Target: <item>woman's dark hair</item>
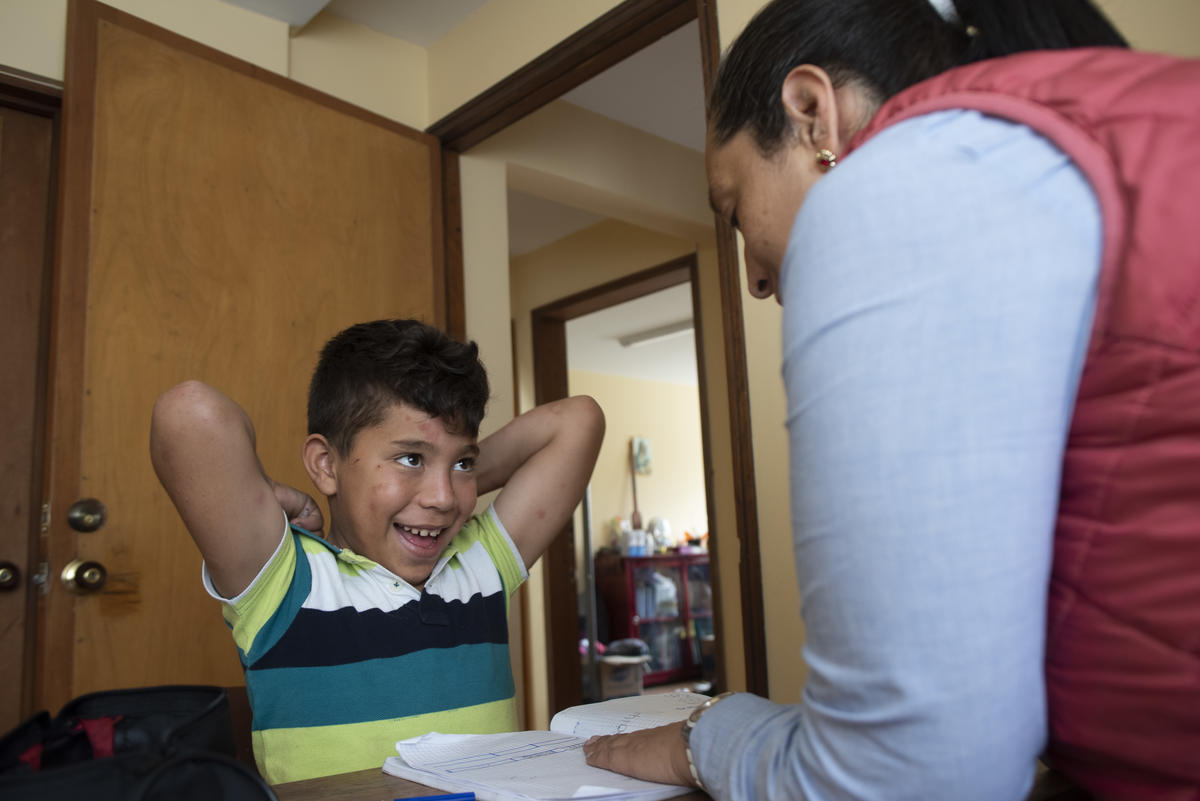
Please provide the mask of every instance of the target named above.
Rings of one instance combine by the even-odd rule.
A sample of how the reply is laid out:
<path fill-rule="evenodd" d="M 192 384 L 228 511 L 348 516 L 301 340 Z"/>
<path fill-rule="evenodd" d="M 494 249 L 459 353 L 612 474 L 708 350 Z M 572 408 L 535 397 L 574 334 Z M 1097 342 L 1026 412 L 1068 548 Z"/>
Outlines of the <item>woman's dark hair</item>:
<path fill-rule="evenodd" d="M 417 320 L 381 320 L 354 325 L 337 334 L 324 346 L 310 384 L 308 402 L 308 432 L 323 435 L 341 455 L 349 454 L 354 435 L 364 428 L 380 423 L 391 405 L 403 403 L 443 421 L 452 432 L 476 438 L 489 395 L 488 379 L 475 343 L 464 344 Z"/>
<path fill-rule="evenodd" d="M 1090 46 L 1128 46 L 1123 37 L 1089 0 L 954 0 L 959 20 L 948 23 L 927 0 L 772 0 L 751 21 L 725 54 L 709 100 L 709 125 L 716 145 L 723 144 L 743 129 L 748 129 L 763 153 L 772 153 L 788 131 L 780 94 L 785 76 L 798 65 L 811 64 L 824 68 L 837 87 L 856 81 L 880 103 L 910 86 L 958 65 L 1025 51 Z"/>

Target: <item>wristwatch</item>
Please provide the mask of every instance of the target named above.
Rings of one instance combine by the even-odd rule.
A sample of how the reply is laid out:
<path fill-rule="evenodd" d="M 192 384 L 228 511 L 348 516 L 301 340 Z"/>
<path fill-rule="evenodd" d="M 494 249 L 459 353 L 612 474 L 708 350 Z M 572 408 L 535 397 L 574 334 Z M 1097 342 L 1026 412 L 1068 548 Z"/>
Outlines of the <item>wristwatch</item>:
<path fill-rule="evenodd" d="M 704 712 L 720 701 L 733 694 L 733 691 L 726 691 L 708 699 L 694 709 L 684 722 L 681 732 L 685 747 L 685 753 L 689 769 L 693 780 L 696 786 L 703 791 L 708 792 L 699 776 L 690 746 L 690 733 Z"/>

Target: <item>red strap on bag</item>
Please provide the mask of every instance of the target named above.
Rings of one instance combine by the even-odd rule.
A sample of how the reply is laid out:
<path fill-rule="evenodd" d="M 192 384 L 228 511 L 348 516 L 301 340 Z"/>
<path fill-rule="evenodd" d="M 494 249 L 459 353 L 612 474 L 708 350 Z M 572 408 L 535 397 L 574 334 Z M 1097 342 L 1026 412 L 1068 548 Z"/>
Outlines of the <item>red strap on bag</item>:
<path fill-rule="evenodd" d="M 104 758 L 113 756 L 114 750 L 114 725 L 124 716 L 113 716 L 90 719 L 82 719 L 76 726 L 76 731 L 81 729 L 85 732 L 92 747 L 93 758 Z"/>
<path fill-rule="evenodd" d="M 28 748 L 19 756 L 19 760 L 29 766 L 33 772 L 38 772 L 41 767 L 43 748 L 43 744 L 39 743 Z"/>

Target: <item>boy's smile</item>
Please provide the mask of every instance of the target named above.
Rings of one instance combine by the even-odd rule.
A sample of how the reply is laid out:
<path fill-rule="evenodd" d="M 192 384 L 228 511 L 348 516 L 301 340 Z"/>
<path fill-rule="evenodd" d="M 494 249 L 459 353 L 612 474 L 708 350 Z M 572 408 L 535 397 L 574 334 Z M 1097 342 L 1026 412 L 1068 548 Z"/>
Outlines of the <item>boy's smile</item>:
<path fill-rule="evenodd" d="M 442 421 L 404 404 L 393 404 L 379 424 L 362 429 L 354 436 L 349 455 L 330 454 L 336 485 L 330 499 L 332 541 L 378 563 L 416 587 L 423 585 L 448 543 L 473 513 L 477 495 L 474 462 L 479 450 L 474 437 L 451 433 Z"/>

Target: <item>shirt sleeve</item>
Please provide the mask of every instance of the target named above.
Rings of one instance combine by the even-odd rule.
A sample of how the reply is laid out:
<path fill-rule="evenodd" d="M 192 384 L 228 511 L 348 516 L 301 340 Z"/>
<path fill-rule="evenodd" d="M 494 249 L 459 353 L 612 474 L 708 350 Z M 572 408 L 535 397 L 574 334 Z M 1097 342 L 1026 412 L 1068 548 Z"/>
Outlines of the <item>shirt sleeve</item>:
<path fill-rule="evenodd" d="M 202 565 L 202 581 L 208 594 L 221 602 L 224 619 L 231 629 L 237 646 L 243 655 L 250 653 L 260 632 L 274 614 L 286 596 L 291 584 L 297 560 L 305 557 L 299 552 L 289 526 L 286 513 L 282 513 L 281 539 L 274 552 L 249 585 L 239 594 L 231 598 L 226 598 L 220 594 L 212 583 L 206 564 Z"/>
<path fill-rule="evenodd" d="M 782 273 L 784 382 L 786 386 L 793 535 L 810 674 L 800 704 L 781 705 L 749 695 L 736 695 L 706 711 L 691 736 L 700 774 L 716 799 L 1011 799 L 1024 797 L 1046 737 L 1043 661 L 1046 601 L 1063 450 L 1092 321 L 1100 259 L 1101 215 L 1090 187 L 1065 154 L 1027 128 L 969 111 L 948 111 L 907 120 L 879 134 L 817 183 L 795 221 Z"/>

